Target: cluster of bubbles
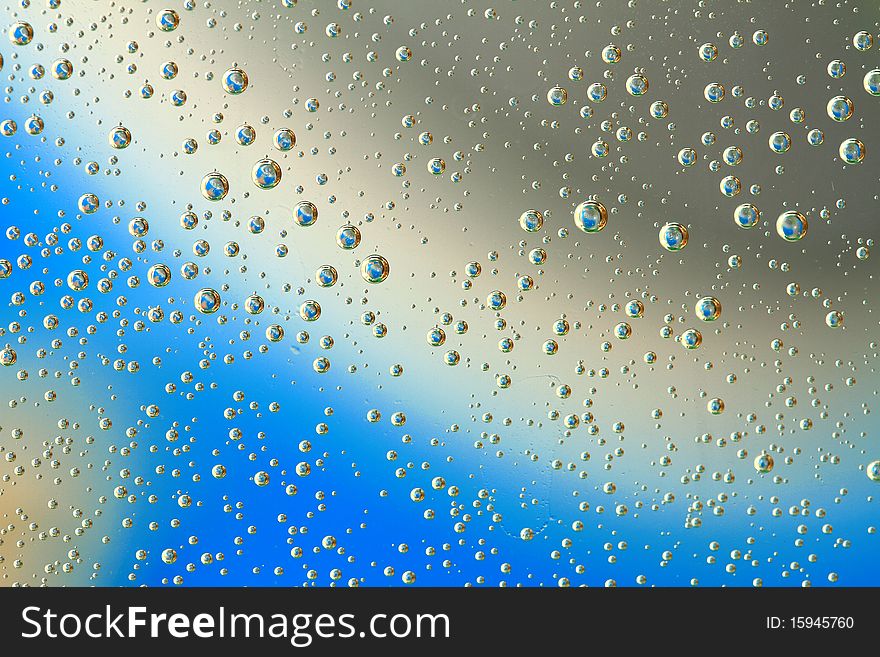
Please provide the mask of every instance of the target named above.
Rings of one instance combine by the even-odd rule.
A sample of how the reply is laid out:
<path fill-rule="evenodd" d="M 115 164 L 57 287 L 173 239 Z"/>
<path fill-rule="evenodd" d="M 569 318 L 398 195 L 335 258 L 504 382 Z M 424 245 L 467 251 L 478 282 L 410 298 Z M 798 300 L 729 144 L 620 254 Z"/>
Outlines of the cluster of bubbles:
<path fill-rule="evenodd" d="M 880 98 L 873 33 L 861 29 L 792 84 L 776 72 L 779 45 L 772 29 L 711 30 L 662 56 L 674 17 L 657 33 L 633 20 L 593 21 L 586 3 L 550 4 L 550 21 L 528 7 L 432 9 L 342 0 L 306 9 L 289 0 L 267 11 L 186 3 L 177 9 L 146 6 L 76 21 L 59 0 L 49 0 L 38 22 L 29 1 L 11 13 L 0 69 L 9 75 L 0 138 L 8 140 L 5 247 L 0 253 L 0 289 L 9 299 L 0 331 L 0 381 L 11 412 L 2 431 L 0 576 L 13 583 L 56 583 L 91 558 L 90 580 L 102 581 L 101 559 L 120 564 L 128 583 L 216 583 L 229 574 L 258 577 L 271 560 L 273 582 L 355 586 L 378 581 L 525 584 L 617 583 L 631 535 L 656 551 L 646 514 L 666 514 L 658 570 L 679 568 L 683 545 L 710 570 L 720 562 L 721 535 L 732 544 L 722 578 L 759 566 L 765 578 L 729 579 L 734 584 L 797 576 L 808 585 L 826 564 L 815 552 L 783 566 L 765 537 L 793 531 L 795 549 L 807 551 L 806 534 L 819 532 L 846 550 L 853 540 L 828 520 L 849 489 L 820 504 L 792 490 L 857 475 L 860 493 L 880 480 L 876 446 L 854 417 L 869 415 L 878 346 L 867 292 L 846 292 L 841 279 L 872 285 L 871 237 L 865 237 L 831 180 L 873 208 L 872 115 Z M 814 75 L 824 87 L 818 106 L 784 107 Z M 784 173 L 809 158 L 820 172 L 814 191 Z M 39 499 L 48 497 L 38 520 L 11 499 Z M 584 47 L 575 26 L 605 31 Z M 418 540 L 425 557 L 420 566 L 409 552 Z M 73 520 L 55 520 L 66 505 Z"/>

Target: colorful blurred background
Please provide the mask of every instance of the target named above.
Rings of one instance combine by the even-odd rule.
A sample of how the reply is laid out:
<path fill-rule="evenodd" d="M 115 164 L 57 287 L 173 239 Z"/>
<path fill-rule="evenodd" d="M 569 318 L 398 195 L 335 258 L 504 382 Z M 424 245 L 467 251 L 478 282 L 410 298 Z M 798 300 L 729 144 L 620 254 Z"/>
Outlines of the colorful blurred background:
<path fill-rule="evenodd" d="M 2 54 L 0 295 L 4 300 L 0 325 L 0 581 L 3 585 L 196 586 L 877 586 L 879 444 L 870 412 L 877 396 L 876 225 L 880 10 L 870 3 L 611 2 L 316 0 L 181 3 L 26 0 L 6 6 Z M 577 208 L 591 199 L 602 205 L 604 229 L 583 231 Z M 657 236 L 671 222 L 687 229 L 684 248 L 667 250 Z M 802 240 L 777 228 L 784 212 L 800 212 Z"/>

